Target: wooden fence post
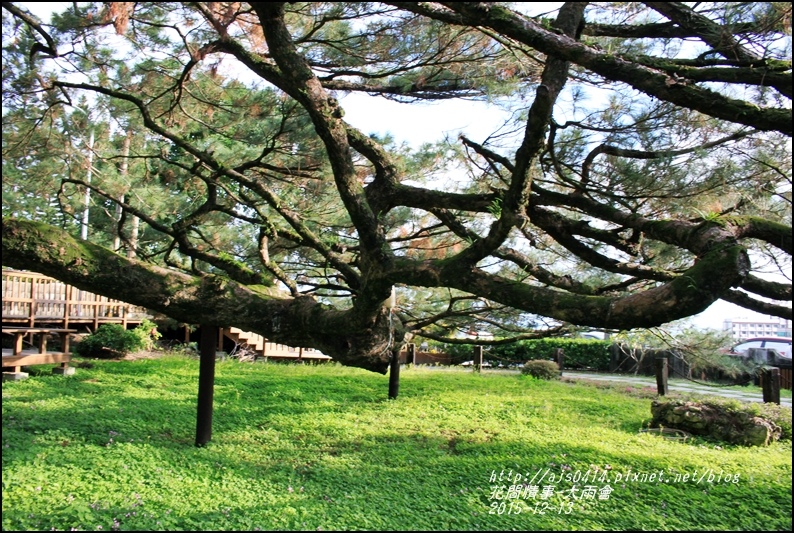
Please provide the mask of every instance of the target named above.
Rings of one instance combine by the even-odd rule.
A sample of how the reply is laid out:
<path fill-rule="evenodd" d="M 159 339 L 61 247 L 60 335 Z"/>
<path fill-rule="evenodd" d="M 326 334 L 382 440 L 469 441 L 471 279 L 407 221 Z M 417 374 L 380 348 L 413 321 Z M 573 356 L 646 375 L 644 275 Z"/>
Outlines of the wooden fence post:
<path fill-rule="evenodd" d="M 780 369 L 775 367 L 770 368 L 764 368 L 762 371 L 762 387 L 763 401 L 766 403 L 775 403 L 780 405 L 780 386 L 781 382 Z"/>
<path fill-rule="evenodd" d="M 617 371 L 619 367 L 619 354 L 620 350 L 618 344 L 613 342 L 609 348 L 610 355 L 609 372 L 613 373 Z"/>
<path fill-rule="evenodd" d="M 36 277 L 31 277 L 30 281 L 31 285 L 30 298 L 29 316 L 28 323 L 28 327 L 35 327 L 35 323 L 36 303 L 37 299 L 36 288 Z"/>
<path fill-rule="evenodd" d="M 667 395 L 669 391 L 668 388 L 668 359 L 665 357 L 657 357 L 655 362 L 656 366 L 657 393 L 661 396 Z"/>
<path fill-rule="evenodd" d="M 219 329 L 215 326 L 202 325 L 200 341 L 200 359 L 196 435 L 196 446 L 204 446 L 210 441 L 212 433 L 213 399 L 216 347 Z"/>
<path fill-rule="evenodd" d="M 474 362 L 473 360 L 475 371 L 481 372 L 481 369 L 483 361 L 483 346 L 474 346 Z"/>
<path fill-rule="evenodd" d="M 69 322 L 71 307 L 72 289 L 72 285 L 64 285 L 64 297 L 65 299 L 64 304 L 63 325 L 63 329 L 69 329 Z"/>
<path fill-rule="evenodd" d="M 564 350 L 561 348 L 557 348 L 555 351 L 555 359 L 559 367 L 560 375 L 562 376 L 564 365 Z"/>
<path fill-rule="evenodd" d="M 792 390 L 792 368 L 789 364 L 788 366 L 780 367 L 780 371 L 781 389 Z"/>

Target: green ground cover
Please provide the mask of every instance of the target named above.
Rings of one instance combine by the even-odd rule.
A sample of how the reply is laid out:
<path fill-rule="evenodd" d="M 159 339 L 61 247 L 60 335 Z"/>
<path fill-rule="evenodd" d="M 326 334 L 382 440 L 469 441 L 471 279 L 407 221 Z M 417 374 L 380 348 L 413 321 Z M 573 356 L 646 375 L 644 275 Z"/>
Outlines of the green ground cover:
<path fill-rule="evenodd" d="M 26 381 L 3 383 L 2 529 L 159 530 L 269 530 L 273 529 L 568 530 L 660 529 L 669 530 L 790 530 L 792 525 L 792 442 L 777 442 L 767 448 L 747 448 L 699 439 L 681 443 L 638 432 L 650 420 L 650 400 L 584 384 L 540 381 L 517 375 L 478 375 L 468 371 L 403 370 L 399 400 L 386 400 L 387 377 L 339 366 L 297 366 L 219 362 L 217 369 L 213 441 L 205 448 L 193 447 L 198 364 L 196 359 L 172 356 L 154 360 L 98 361 L 67 378 L 47 375 L 46 368 Z"/>

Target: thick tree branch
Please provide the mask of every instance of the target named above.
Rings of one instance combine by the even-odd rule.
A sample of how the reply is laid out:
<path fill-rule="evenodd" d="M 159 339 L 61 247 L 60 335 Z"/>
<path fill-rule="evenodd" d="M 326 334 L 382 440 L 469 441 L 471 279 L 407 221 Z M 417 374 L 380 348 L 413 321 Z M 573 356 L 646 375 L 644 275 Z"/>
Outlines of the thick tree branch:
<path fill-rule="evenodd" d="M 792 87 L 791 64 L 777 61 L 759 60 L 749 64 L 742 62 L 738 63 L 746 66 L 736 66 L 732 68 L 723 67 L 687 66 L 683 60 L 664 60 L 639 56 L 633 59 L 638 63 L 667 73 L 675 83 L 705 82 L 715 82 L 773 87 L 788 98 L 792 98 Z"/>
<path fill-rule="evenodd" d="M 627 24 L 604 24 L 590 23 L 586 25 L 583 34 L 588 36 L 603 37 L 635 38 L 640 39 L 648 38 L 669 39 L 675 38 L 682 39 L 700 36 L 694 30 L 682 27 L 670 22 L 631 25 Z M 744 23 L 731 26 L 725 30 L 738 34 L 756 33 L 761 31 L 772 32 L 780 32 L 785 31 L 782 24 L 772 28 L 765 28 L 753 23 Z"/>
<path fill-rule="evenodd" d="M 538 208 L 534 208 L 531 212 L 531 218 L 532 222 L 554 238 L 557 242 L 578 257 L 594 266 L 610 272 L 628 275 L 645 279 L 651 279 L 661 281 L 669 281 L 675 277 L 673 273 L 646 266 L 623 263 L 598 252 L 576 239 L 568 221 L 555 213 Z"/>
<path fill-rule="evenodd" d="M 569 63 L 565 60 L 554 57 L 548 57 L 534 100 L 530 108 L 522 142 L 516 153 L 509 186 L 504 196 L 499 217 L 491 226 L 487 235 L 483 238 L 476 241 L 467 249 L 459 254 L 455 260 L 472 266 L 497 249 L 505 240 L 513 227 L 523 227 L 528 219 L 527 212 L 532 185 L 533 164 L 545 146 L 545 137 L 551 118 L 554 104 L 568 78 Z M 587 2 L 566 2 L 560 10 L 555 24 L 559 31 L 572 38 L 576 38 Z"/>
<path fill-rule="evenodd" d="M 45 39 L 47 46 L 44 46 L 39 43 L 35 43 L 33 48 L 29 54 L 32 59 L 36 53 L 43 53 L 50 57 L 59 57 L 56 44 L 54 40 L 42 26 L 40 22 L 33 15 L 10 2 L 2 2 L 2 7 L 8 11 L 13 15 L 26 23 Z"/>
<path fill-rule="evenodd" d="M 713 47 L 715 51 L 729 59 L 736 59 L 742 61 L 754 61 L 759 59 L 758 55 L 745 49 L 733 37 L 733 31 L 720 25 L 701 15 L 682 3 L 676 2 L 643 2 L 647 5 L 680 26 L 694 33 L 705 42 Z"/>
<path fill-rule="evenodd" d="M 327 93 L 303 57 L 298 54 L 285 22 L 283 3 L 251 3 L 262 24 L 270 52 L 279 67 L 283 82 L 279 87 L 291 95 L 307 110 L 324 145 L 331 165 L 339 194 L 362 240 L 365 263 L 364 268 L 382 268 L 392 260 L 383 230 L 368 203 L 363 189 L 358 181 L 348 141 L 347 131 L 338 102 Z M 371 302 L 387 298 L 389 288 L 383 287 Z"/>
<path fill-rule="evenodd" d="M 596 157 L 602 154 L 620 157 L 645 160 L 679 156 L 692 153 L 701 150 L 706 150 L 730 142 L 744 138 L 754 133 L 751 131 L 743 131 L 694 147 L 676 150 L 649 151 L 632 149 L 627 149 L 607 144 L 602 144 L 590 151 L 582 164 L 582 176 L 581 183 L 583 187 L 586 187 L 590 180 L 590 169 L 592 164 Z"/>
<path fill-rule="evenodd" d="M 580 65 L 610 80 L 625 82 L 642 92 L 662 100 L 718 118 L 746 125 L 763 131 L 778 131 L 790 136 L 792 132 L 792 118 L 790 109 L 762 108 L 746 102 L 728 97 L 706 88 L 677 83 L 666 74 L 582 44 L 574 39 L 546 29 L 539 24 L 508 9 L 492 3 L 466 2 L 442 3 L 458 15 L 463 23 L 475 26 L 486 26 L 548 55 Z M 439 19 L 433 12 L 423 8 L 419 2 L 393 2 L 392 5 Z"/>
<path fill-rule="evenodd" d="M 731 290 L 721 296 L 721 299 L 759 313 L 791 320 L 794 316 L 791 307 L 786 307 L 758 300 L 738 290 Z"/>
<path fill-rule="evenodd" d="M 701 312 L 733 287 L 741 285 L 749 272 L 750 262 L 745 250 L 735 242 L 729 233 L 714 232 L 712 227 L 704 226 L 694 232 L 700 235 L 689 235 L 690 245 L 706 239 L 711 244 L 701 246 L 704 252 L 695 264 L 671 281 L 635 294 L 615 297 L 578 295 L 541 287 L 532 286 L 483 271 L 450 259 L 432 262 L 398 260 L 398 267 L 392 274 L 395 281 L 426 287 L 445 286 L 480 295 L 496 302 L 531 313 L 535 313 L 573 324 L 612 329 L 630 329 L 636 327 L 652 327 Z"/>
<path fill-rule="evenodd" d="M 730 216 L 731 215 L 722 218 L 734 232 L 738 238 L 752 238 L 761 240 L 770 244 L 791 255 L 792 253 L 792 227 L 787 225 L 755 216 Z"/>
<path fill-rule="evenodd" d="M 493 256 L 513 263 L 529 276 L 542 283 L 563 290 L 578 294 L 593 294 L 593 289 L 567 275 L 558 275 L 537 265 L 528 257 L 514 249 L 503 246 L 494 252 Z M 467 228 L 447 210 L 434 208 L 431 212 L 459 237 L 469 241 L 473 241 L 481 237 Z"/>
<path fill-rule="evenodd" d="M 765 298 L 792 301 L 792 284 L 779 283 L 766 280 L 750 275 L 740 287 Z"/>
<path fill-rule="evenodd" d="M 491 346 L 509 345 L 519 341 L 545 338 L 554 336 L 558 336 L 566 332 L 567 326 L 560 326 L 558 327 L 536 332 L 519 334 L 499 339 L 475 339 L 448 337 L 421 330 L 412 331 L 413 335 L 448 344 Z"/>
<path fill-rule="evenodd" d="M 228 327 L 233 325 L 265 336 L 272 341 L 294 346 L 316 348 L 345 364 L 385 373 L 389 363 L 391 345 L 402 338 L 402 325 L 384 309 L 367 329 L 353 320 L 351 311 L 337 311 L 308 297 L 293 298 L 276 289 L 259 285 L 247 286 L 213 275 L 193 276 L 123 257 L 86 241 L 78 241 L 63 231 L 43 224 L 5 218 L 2 227 L 2 251 L 4 264 L 11 267 L 31 269 L 88 291 L 115 298 L 160 312 L 179 321 Z"/>

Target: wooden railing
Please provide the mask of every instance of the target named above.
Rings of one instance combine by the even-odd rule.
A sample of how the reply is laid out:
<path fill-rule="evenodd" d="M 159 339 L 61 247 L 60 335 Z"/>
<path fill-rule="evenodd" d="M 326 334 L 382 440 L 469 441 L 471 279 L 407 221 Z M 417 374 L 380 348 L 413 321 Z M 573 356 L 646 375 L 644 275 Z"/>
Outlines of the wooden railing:
<path fill-rule="evenodd" d="M 780 389 L 792 390 L 792 365 L 787 365 L 785 366 L 781 365 L 776 367 L 779 368 L 780 380 Z M 765 374 L 762 373 L 759 378 L 759 385 L 763 388 Z"/>
<path fill-rule="evenodd" d="M 32 328 L 39 324 L 59 324 L 63 329 L 80 324 L 91 325 L 94 330 L 102 323 L 135 324 L 150 316 L 146 309 L 85 291 L 46 276 L 36 273 L 2 269 L 2 320 L 4 324 L 17 324 Z"/>

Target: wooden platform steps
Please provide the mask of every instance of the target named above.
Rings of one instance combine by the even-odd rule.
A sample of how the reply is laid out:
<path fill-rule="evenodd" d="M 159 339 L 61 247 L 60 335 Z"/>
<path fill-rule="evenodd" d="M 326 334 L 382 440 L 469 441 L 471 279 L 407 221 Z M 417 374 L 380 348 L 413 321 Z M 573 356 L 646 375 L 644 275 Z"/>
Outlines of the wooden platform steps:
<path fill-rule="evenodd" d="M 297 348 L 271 342 L 259 334 L 244 331 L 239 328 L 233 327 L 223 329 L 223 335 L 246 349 L 256 352 L 256 357 L 280 359 L 319 361 L 328 361 L 332 358 L 312 348 Z"/>

